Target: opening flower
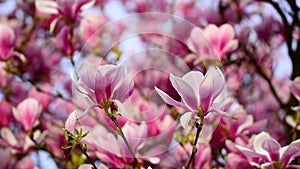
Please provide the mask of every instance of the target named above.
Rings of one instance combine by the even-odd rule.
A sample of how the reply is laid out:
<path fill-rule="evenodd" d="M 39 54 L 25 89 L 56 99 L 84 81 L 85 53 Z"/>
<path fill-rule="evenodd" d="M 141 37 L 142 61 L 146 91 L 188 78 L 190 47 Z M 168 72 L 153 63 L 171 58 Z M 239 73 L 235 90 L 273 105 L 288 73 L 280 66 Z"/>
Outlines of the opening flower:
<path fill-rule="evenodd" d="M 181 107 L 189 110 L 190 112 L 184 114 L 181 118 L 181 123 L 183 127 L 187 127 L 189 121 L 194 113 L 199 113 L 200 110 L 203 114 L 203 116 L 207 115 L 210 112 L 221 112 L 219 109 L 219 104 L 215 101 L 217 97 L 221 94 L 225 86 L 225 79 L 223 74 L 219 68 L 215 67 L 209 67 L 209 68 L 205 76 L 199 71 L 192 71 L 188 73 L 181 78 L 175 76 L 171 74 L 170 79 L 172 85 L 181 97 L 181 102 L 176 101 L 160 89 L 155 88 L 157 92 L 166 103 L 175 106 Z"/>
<path fill-rule="evenodd" d="M 204 57 L 208 59 L 222 59 L 224 58 L 226 53 L 234 51 L 238 46 L 238 40 L 234 39 L 235 33 L 233 27 L 229 24 L 224 24 L 219 27 L 215 25 L 211 24 L 209 24 L 205 29 L 195 28 L 191 31 L 191 34 L 189 40 L 189 47 L 195 51 L 200 57 Z"/>
<path fill-rule="evenodd" d="M 42 107 L 36 99 L 32 98 L 27 98 L 19 104 L 18 104 L 17 108 L 13 108 L 13 114 L 16 120 L 21 123 L 25 131 L 31 130 L 34 125 L 36 121 L 39 117 L 40 116 L 42 111 Z"/>
<path fill-rule="evenodd" d="M 77 81 L 75 78 L 75 90 L 78 94 L 82 94 L 88 98 L 88 102 L 89 108 L 86 108 L 84 114 L 88 112 L 91 108 L 96 107 L 100 107 L 102 108 L 112 106 L 111 103 L 117 101 L 122 103 L 132 94 L 134 85 L 133 80 L 128 76 L 127 67 L 124 65 L 120 65 L 118 66 L 109 64 L 96 67 L 90 63 L 86 61 L 81 67 L 79 71 L 79 78 Z M 74 104 L 82 105 L 81 101 L 76 102 L 76 99 Z"/>

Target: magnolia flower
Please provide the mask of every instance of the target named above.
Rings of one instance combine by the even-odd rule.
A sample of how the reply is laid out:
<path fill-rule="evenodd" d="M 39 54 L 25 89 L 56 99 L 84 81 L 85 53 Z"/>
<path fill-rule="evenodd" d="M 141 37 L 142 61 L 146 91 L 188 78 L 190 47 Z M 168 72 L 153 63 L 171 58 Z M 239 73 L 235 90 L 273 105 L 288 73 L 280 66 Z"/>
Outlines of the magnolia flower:
<path fill-rule="evenodd" d="M 270 167 L 270 166 L 285 169 L 293 166 L 298 168 L 300 166 L 290 165 L 291 161 L 295 158 L 300 156 L 300 150 L 299 152 L 300 143 L 300 139 L 293 141 L 290 145 L 283 147 L 274 139 L 267 133 L 265 132 L 261 132 L 261 133 L 257 135 L 254 139 L 253 145 L 253 149 L 246 148 L 242 146 L 238 145 L 235 146 L 236 148 L 248 157 L 249 157 L 251 165 L 259 168 Z M 257 159 L 262 159 L 262 162 L 260 163 L 257 162 Z"/>
<path fill-rule="evenodd" d="M 58 0 L 54 1 L 50 0 L 36 0 L 35 3 L 36 8 L 41 12 L 51 14 L 56 14 L 64 16 L 74 21 L 82 10 L 88 8 L 94 4 L 95 2 L 95 0 L 76 0 L 72 1 L 68 0 Z"/>
<path fill-rule="evenodd" d="M 88 108 L 82 107 L 82 96 L 79 101 L 75 101 L 76 106 L 81 108 L 85 110 L 84 114 L 90 111 L 91 108 L 96 107 L 105 108 L 102 106 L 111 106 L 105 104 L 118 101 L 122 103 L 132 94 L 133 90 L 133 80 L 128 75 L 127 71 L 127 67 L 123 65 L 118 66 L 109 64 L 96 67 L 90 63 L 86 61 L 81 67 L 79 71 L 79 79 L 73 79 L 75 86 L 75 94 L 82 95 L 87 98 L 88 102 Z"/>
<path fill-rule="evenodd" d="M 189 154 L 186 153 L 186 151 L 190 152 L 193 148 L 192 145 L 188 144 L 189 143 L 185 143 L 181 146 L 177 146 L 164 153 L 159 156 L 162 160 L 160 164 L 161 168 L 180 168 L 177 166 L 182 166 L 186 165 L 190 157 L 189 158 Z M 192 168 L 199 169 L 206 169 L 211 168 L 212 158 L 212 150 L 209 144 L 207 145 L 202 145 L 198 144 L 197 147 L 197 153 L 195 154 L 194 167 Z"/>
<path fill-rule="evenodd" d="M 215 112 L 219 113 L 223 112 L 219 110 L 220 103 L 218 105 L 216 98 L 220 95 L 223 90 L 225 86 L 225 79 L 223 74 L 219 68 L 215 67 L 210 67 L 204 77 L 201 72 L 197 71 L 192 71 L 188 73 L 181 78 L 175 76 L 171 74 L 170 79 L 172 85 L 181 97 L 181 102 L 176 101 L 160 89 L 155 88 L 157 92 L 166 103 L 175 106 L 181 107 L 190 111 L 184 114 L 181 118 L 181 123 L 184 128 L 186 128 L 190 120 L 194 113 L 198 113 L 201 108 L 205 117 L 209 112 Z"/>
<path fill-rule="evenodd" d="M 15 40 L 15 34 L 13 30 L 14 29 L 12 29 L 6 25 L 2 24 L 0 24 L 0 60 L 6 60 L 10 57 L 12 50 L 14 46 Z"/>
<path fill-rule="evenodd" d="M 204 29 L 194 28 L 191 32 L 190 37 L 188 41 L 188 44 L 189 48 L 196 52 L 200 57 L 204 57 L 207 59 L 222 59 L 224 58 L 226 53 L 234 51 L 237 47 L 238 45 L 238 41 L 234 38 L 235 34 L 234 30 L 232 26 L 228 24 L 225 24 L 219 27 L 216 26 L 212 24 L 210 24 Z"/>
<path fill-rule="evenodd" d="M 36 121 L 39 117 L 42 111 L 42 107 L 36 99 L 32 98 L 28 98 L 24 100 L 19 104 L 18 104 L 17 108 L 13 108 L 13 115 L 16 120 L 21 123 L 25 131 L 31 130 L 34 125 Z"/>
<path fill-rule="evenodd" d="M 254 133 L 258 133 L 262 131 L 265 127 L 267 123 L 267 119 L 259 120 L 255 121 L 253 115 L 249 114 L 247 114 L 245 110 L 244 111 L 243 106 L 236 102 L 233 98 L 230 97 L 225 99 L 224 104 L 223 102 L 224 106 L 223 112 L 224 111 L 229 115 L 233 116 L 235 118 L 229 118 L 225 116 L 221 118 L 217 128 L 216 129 L 213 134 L 213 138 L 210 143 L 213 148 L 219 148 L 224 145 L 225 139 L 222 138 L 226 138 L 232 140 L 240 140 L 247 141 L 248 139 L 248 135 Z"/>
<path fill-rule="evenodd" d="M 89 137 L 86 137 L 81 141 L 85 142 L 89 145 L 95 146 L 97 150 L 92 150 L 98 158 L 106 164 L 114 168 L 125 168 L 126 165 L 133 162 L 133 159 L 124 141 L 120 135 L 116 136 L 112 133 L 107 130 L 104 126 L 100 125 L 96 125 L 91 129 L 89 133 Z M 139 125 L 133 123 L 127 122 L 122 128 L 122 129 L 134 154 L 139 157 L 138 152 L 142 147 L 144 141 L 148 135 L 148 131 L 147 124 L 143 123 Z"/>

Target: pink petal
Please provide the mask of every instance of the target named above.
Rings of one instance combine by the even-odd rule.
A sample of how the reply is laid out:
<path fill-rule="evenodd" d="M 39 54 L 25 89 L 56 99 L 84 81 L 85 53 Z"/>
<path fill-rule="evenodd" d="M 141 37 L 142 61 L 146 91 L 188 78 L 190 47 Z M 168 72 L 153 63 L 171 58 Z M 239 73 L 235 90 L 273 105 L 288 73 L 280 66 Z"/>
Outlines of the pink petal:
<path fill-rule="evenodd" d="M 262 148 L 266 150 L 269 154 L 270 156 L 270 160 L 273 161 L 278 161 L 279 159 L 279 151 L 281 147 L 280 145 L 275 139 L 271 138 L 266 140 L 265 140 L 262 145 Z"/>
<path fill-rule="evenodd" d="M 32 98 L 27 98 L 18 105 L 17 108 L 13 108 L 13 114 L 16 120 L 22 124 L 23 127 L 26 131 L 31 130 L 35 122 L 39 117 L 42 111 L 42 107 L 36 99 Z"/>
<path fill-rule="evenodd" d="M 54 44 L 59 48 L 66 54 L 68 54 L 68 55 L 72 53 L 73 49 L 73 47 L 71 43 L 69 38 L 71 30 L 70 29 L 68 26 L 63 26 L 60 30 L 56 37 L 53 40 Z"/>
<path fill-rule="evenodd" d="M 238 45 L 238 40 L 232 40 L 228 42 L 227 43 L 224 47 L 223 49 L 222 47 L 221 54 L 223 55 L 229 52 L 231 52 L 237 49 Z"/>
<path fill-rule="evenodd" d="M 290 89 L 291 87 L 291 91 L 297 99 L 299 102 L 300 100 L 300 77 L 296 77 L 292 83 Z"/>
<path fill-rule="evenodd" d="M 58 9 L 58 5 L 57 2 L 50 0 L 36 0 L 35 3 L 35 5 L 38 11 L 39 10 L 41 12 L 51 14 L 57 14 L 58 12 L 57 7 Z"/>
<path fill-rule="evenodd" d="M 256 121 L 255 123 L 245 129 L 253 133 L 256 132 L 262 131 L 261 130 L 263 127 L 264 129 L 267 123 L 267 119 L 263 119 L 263 120 Z"/>
<path fill-rule="evenodd" d="M 109 72 L 110 70 L 115 68 L 116 66 L 117 65 L 107 64 L 106 65 L 102 65 L 97 68 L 99 72 L 100 71 L 103 75 L 107 74 L 108 70 Z"/>
<path fill-rule="evenodd" d="M 107 89 L 112 91 L 112 98 L 115 99 L 120 100 L 118 101 L 124 102 L 126 98 L 127 98 L 132 94 L 134 86 L 133 80 L 130 76 L 127 71 L 127 67 L 123 65 L 121 65 L 119 66 L 114 68 L 107 72 L 105 76 L 109 79 L 109 83 L 111 83 L 111 89 Z"/>
<path fill-rule="evenodd" d="M 79 76 L 80 78 L 83 82 L 88 87 L 93 90 L 94 90 L 95 86 L 95 81 L 97 70 L 97 68 L 92 64 L 87 61 L 88 62 L 84 62 L 80 67 L 79 72 Z"/>
<path fill-rule="evenodd" d="M 74 110 L 68 117 L 65 123 L 65 127 L 66 129 L 74 134 L 75 132 L 74 130 L 77 118 L 76 113 Z"/>
<path fill-rule="evenodd" d="M 192 114 L 192 112 L 186 112 L 188 113 L 184 113 L 180 118 L 180 123 L 183 128 L 186 129 L 189 127 L 189 123 L 192 117 L 193 112 Z"/>
<path fill-rule="evenodd" d="M 284 163 L 286 167 L 289 163 L 295 158 L 300 156 L 300 150 L 299 152 L 300 143 L 300 139 L 297 140 L 292 142 L 287 148 L 284 152 L 281 158 L 281 163 Z"/>
<path fill-rule="evenodd" d="M 91 169 L 93 166 L 90 164 L 84 164 L 80 165 L 78 169 Z"/>
<path fill-rule="evenodd" d="M 215 53 L 210 43 L 208 38 L 205 34 L 200 28 L 196 27 L 191 31 L 190 39 L 189 37 L 188 44 L 189 48 L 194 51 L 197 55 L 205 59 L 205 58 L 209 58 L 212 56 L 214 56 L 214 52 Z"/>
<path fill-rule="evenodd" d="M 254 140 L 253 147 L 254 145 L 253 149 L 254 147 L 255 152 L 263 155 L 269 158 L 270 161 L 269 153 L 263 148 L 263 143 L 267 140 L 273 138 L 268 134 L 270 133 L 262 132 L 260 134 L 256 135 L 255 139 Z"/>
<path fill-rule="evenodd" d="M 205 124 L 204 125 L 200 133 L 198 141 L 198 144 L 202 144 L 206 145 L 209 144 L 210 140 L 212 139 L 212 135 L 214 131 L 214 129 L 213 125 Z"/>
<path fill-rule="evenodd" d="M 251 158 L 261 158 L 266 159 L 267 157 L 263 155 L 253 151 L 254 150 L 252 150 L 248 148 L 242 147 L 244 146 L 236 145 L 235 147 L 244 154 L 248 157 Z"/>
<path fill-rule="evenodd" d="M 203 37 L 203 33 L 201 29 L 197 27 L 195 27 L 191 32 L 190 38 L 189 45 L 188 44 L 189 48 L 190 48 L 196 52 L 196 54 L 200 56 L 201 52 L 200 54 L 202 44 L 206 44 L 203 42 L 207 42 L 207 40 Z"/>
<path fill-rule="evenodd" d="M 170 105 L 181 107 L 186 108 L 186 106 L 185 106 L 181 103 L 175 100 L 168 95 L 164 92 L 158 88 L 156 86 L 155 89 L 156 91 L 164 101 L 165 102 Z"/>
<path fill-rule="evenodd" d="M 11 28 L 7 26 L 8 25 L 0 24 L 0 59 L 3 60 L 7 60 L 9 58 L 10 54 L 11 51 L 14 46 L 15 36 L 15 34 L 12 28 Z"/>
<path fill-rule="evenodd" d="M 224 25 L 220 26 L 218 32 L 219 32 L 220 44 L 220 49 L 224 48 L 229 41 L 234 38 L 235 34 L 233 27 L 229 24 L 222 24 Z"/>
<path fill-rule="evenodd" d="M 9 128 L 5 127 L 1 129 L 1 137 L 8 143 L 13 146 L 17 146 L 18 144 L 18 142 L 15 136 Z"/>
<path fill-rule="evenodd" d="M 240 125 L 239 126 L 237 130 L 237 133 L 240 133 L 246 129 L 253 124 L 253 116 L 251 115 L 247 115 L 245 121 Z"/>
<path fill-rule="evenodd" d="M 199 87 L 204 78 L 203 74 L 199 71 L 192 71 L 188 72 L 188 73 L 184 75 L 182 79 L 188 83 L 193 88 L 197 98 L 198 101 L 199 99 Z"/>
<path fill-rule="evenodd" d="M 135 124 L 136 123 L 131 123 L 127 122 L 122 128 L 125 135 L 131 148 L 132 148 L 133 152 L 135 152 L 139 149 L 138 148 L 147 136 L 148 134 L 148 128 L 147 124 L 143 122 L 139 125 Z M 125 147 L 124 151 L 128 151 L 127 147 Z"/>
<path fill-rule="evenodd" d="M 130 97 L 134 90 L 134 83 L 133 79 L 129 78 L 131 77 L 125 77 L 127 78 L 123 79 L 125 81 L 122 81 L 122 85 L 117 88 L 114 92 L 113 100 L 114 99 L 118 100 L 122 102 L 123 102 L 128 98 Z"/>
<path fill-rule="evenodd" d="M 102 71 L 97 70 L 97 72 L 95 82 L 95 94 L 97 103 L 103 103 L 107 101 L 107 96 L 105 91 L 106 85 L 106 80 L 102 73 L 100 72 Z"/>
<path fill-rule="evenodd" d="M 200 83 L 199 93 L 201 102 L 201 106 L 202 106 L 205 112 L 207 111 L 209 106 L 211 105 L 213 101 L 221 92 L 224 89 L 225 85 L 225 78 L 223 74 L 219 68 L 215 67 L 210 67 L 207 72 L 201 84 Z"/>
<path fill-rule="evenodd" d="M 248 168 L 252 168 L 248 161 L 246 160 L 248 159 L 242 158 L 242 157 L 238 155 L 233 153 L 229 153 L 227 157 L 226 164 L 226 168 L 235 169 Z"/>
<path fill-rule="evenodd" d="M 215 26 L 217 25 L 209 24 L 204 30 L 204 35 L 209 41 L 213 48 L 214 49 L 218 51 L 220 48 L 220 39 L 218 27 Z"/>
<path fill-rule="evenodd" d="M 182 79 L 171 74 L 170 76 L 170 80 L 172 85 L 181 97 L 183 102 L 189 109 L 193 111 L 194 110 L 198 111 L 199 107 L 197 98 L 194 92 L 193 93 L 193 88 L 186 82 Z"/>

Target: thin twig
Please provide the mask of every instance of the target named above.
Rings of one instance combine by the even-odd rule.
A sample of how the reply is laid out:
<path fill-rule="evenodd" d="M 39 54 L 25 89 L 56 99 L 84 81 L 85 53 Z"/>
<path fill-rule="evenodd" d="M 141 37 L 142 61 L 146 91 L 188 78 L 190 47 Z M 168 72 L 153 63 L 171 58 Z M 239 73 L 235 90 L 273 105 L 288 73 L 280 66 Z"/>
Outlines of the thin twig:
<path fill-rule="evenodd" d="M 49 92 L 39 87 L 38 84 L 33 81 L 29 79 L 24 79 L 20 74 L 19 77 L 23 82 L 29 82 L 37 91 L 48 95 L 54 98 L 59 98 L 67 102 L 72 103 L 74 102 L 70 99 L 63 97 L 61 93 L 57 92 L 56 94 L 51 92 Z"/>
<path fill-rule="evenodd" d="M 120 125 L 117 120 L 113 115 L 111 118 L 111 119 L 117 127 L 118 132 L 124 141 L 131 155 L 134 159 L 134 160 L 138 167 L 140 169 L 140 164 L 132 149 L 129 144 L 124 134 Z"/>
<path fill-rule="evenodd" d="M 80 143 L 77 147 L 85 156 L 89 162 L 93 167 L 95 169 L 97 169 L 96 164 L 95 166 L 94 162 L 91 158 L 87 153 L 87 151 L 83 149 L 81 144 Z"/>
<path fill-rule="evenodd" d="M 282 100 L 281 100 L 274 87 L 271 81 L 271 80 L 263 70 L 257 63 L 256 65 L 256 61 L 252 53 L 245 47 L 244 49 L 245 53 L 249 56 L 250 61 L 252 61 L 254 66 L 257 71 L 258 74 L 267 82 L 270 89 L 273 95 L 278 102 L 282 108 L 285 108 L 286 106 Z"/>
<path fill-rule="evenodd" d="M 200 124 L 198 124 L 196 123 L 197 130 L 195 139 L 193 144 L 192 151 L 190 158 L 187 165 L 186 169 L 190 169 L 189 168 L 193 160 L 195 155 L 197 152 L 197 146 L 196 148 L 198 140 L 198 139 L 201 131 L 203 127 L 204 121 L 204 117 L 201 117 L 201 119 Z"/>
<path fill-rule="evenodd" d="M 112 115 L 111 111 L 110 113 L 107 106 L 104 106 L 103 108 L 106 114 L 106 116 L 107 114 L 109 118 L 113 121 L 117 128 L 117 133 L 121 136 L 125 143 L 125 144 L 127 147 L 130 153 L 134 160 L 134 161 L 139 169 L 140 169 L 140 165 L 139 161 L 135 155 L 127 140 L 123 131 L 119 123 L 114 115 Z"/>

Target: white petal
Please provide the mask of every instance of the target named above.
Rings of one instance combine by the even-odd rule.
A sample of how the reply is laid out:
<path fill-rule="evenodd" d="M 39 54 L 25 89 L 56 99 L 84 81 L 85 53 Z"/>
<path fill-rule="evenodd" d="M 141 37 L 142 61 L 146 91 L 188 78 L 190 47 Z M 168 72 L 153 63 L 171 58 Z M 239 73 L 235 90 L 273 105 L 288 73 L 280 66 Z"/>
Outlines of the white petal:
<path fill-rule="evenodd" d="M 175 100 L 168 95 L 164 92 L 158 88 L 156 86 L 155 89 L 160 96 L 167 104 L 180 107 L 184 107 L 185 109 L 185 106 L 181 103 Z"/>
<path fill-rule="evenodd" d="M 15 146 L 19 143 L 18 142 L 16 138 L 12 132 L 9 128 L 5 127 L 6 128 L 2 128 L 1 131 L 1 137 L 7 141 L 10 145 Z"/>
<path fill-rule="evenodd" d="M 262 132 L 255 137 L 253 145 L 254 147 L 255 152 L 256 152 L 260 154 L 264 155 L 270 159 L 270 156 L 268 152 L 262 148 L 262 145 L 265 140 L 272 138 L 269 133 L 263 132 Z"/>
<path fill-rule="evenodd" d="M 194 113 L 190 112 L 186 112 L 188 113 L 184 113 L 180 118 L 180 123 L 184 129 L 187 129 L 189 127 L 189 123 L 192 117 L 192 114 Z"/>

